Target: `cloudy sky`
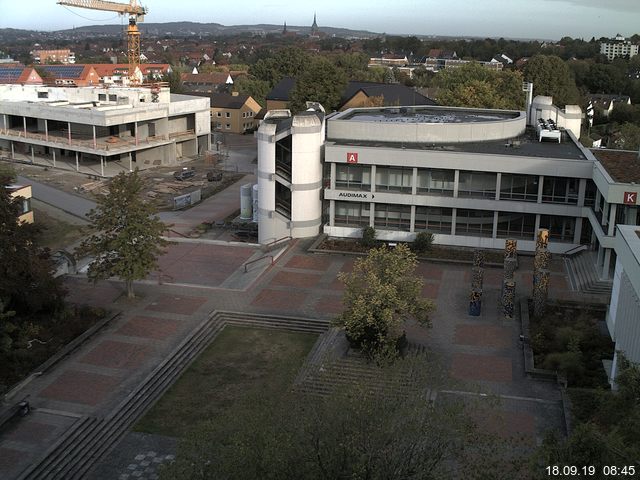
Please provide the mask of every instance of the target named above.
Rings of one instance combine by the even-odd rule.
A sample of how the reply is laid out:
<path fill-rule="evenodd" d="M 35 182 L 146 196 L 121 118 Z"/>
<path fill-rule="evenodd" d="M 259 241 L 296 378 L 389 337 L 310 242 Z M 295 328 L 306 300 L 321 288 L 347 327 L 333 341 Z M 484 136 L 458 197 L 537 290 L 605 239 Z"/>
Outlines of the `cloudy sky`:
<path fill-rule="evenodd" d="M 576 38 L 609 37 L 618 33 L 627 36 L 640 32 L 640 0 L 384 0 L 324 0 L 316 2 L 269 0 L 238 0 L 232 1 L 208 0 L 142 0 L 142 4 L 149 8 L 147 22 L 189 21 L 218 23 L 228 25 L 266 23 L 296 25 L 310 25 L 315 11 L 320 26 L 332 26 L 398 34 L 491 36 L 497 37 L 558 39 L 566 35 Z M 32 0 L 24 3 L 13 0 L 0 0 L 0 27 L 52 30 L 95 24 L 120 24 L 122 20 L 108 12 L 102 12 L 56 5 L 56 0 Z"/>

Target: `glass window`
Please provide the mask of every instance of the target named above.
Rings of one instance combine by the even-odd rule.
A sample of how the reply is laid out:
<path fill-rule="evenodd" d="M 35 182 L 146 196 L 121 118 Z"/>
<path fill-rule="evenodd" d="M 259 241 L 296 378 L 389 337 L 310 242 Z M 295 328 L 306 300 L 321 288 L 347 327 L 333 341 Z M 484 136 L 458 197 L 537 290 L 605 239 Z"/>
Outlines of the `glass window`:
<path fill-rule="evenodd" d="M 575 229 L 575 217 L 570 217 L 560 216 L 540 215 L 540 228 L 547 228 L 549 231 L 550 238 L 559 242 L 563 242 L 572 243 Z"/>
<path fill-rule="evenodd" d="M 454 170 L 428 169 L 418 169 L 417 188 L 417 192 L 420 194 L 433 194 L 449 196 L 453 196 L 455 172 Z"/>
<path fill-rule="evenodd" d="M 410 231 L 411 215 L 411 207 L 408 205 L 384 204 L 375 204 L 374 217 L 374 224 L 375 228 L 394 230 Z"/>
<path fill-rule="evenodd" d="M 412 189 L 413 168 L 397 167 L 377 167 L 376 172 L 376 191 L 386 191 L 411 193 Z"/>
<path fill-rule="evenodd" d="M 226 129 L 230 129 L 231 127 L 231 125 L 230 124 L 226 124 Z"/>
<path fill-rule="evenodd" d="M 426 207 L 416 207 L 415 224 L 414 228 L 416 232 L 421 231 L 426 231 L 436 233 L 450 234 L 451 230 L 452 208 Z"/>
<path fill-rule="evenodd" d="M 231 114 L 230 116 L 230 112 L 225 112 L 225 114 L 226 118 L 230 118 Z"/>
<path fill-rule="evenodd" d="M 596 196 L 597 188 L 593 180 L 588 179 L 586 183 L 585 196 L 585 206 L 595 207 L 595 200 Z"/>
<path fill-rule="evenodd" d="M 498 216 L 497 235 L 498 238 L 519 238 L 529 240 L 533 240 L 535 231 L 535 214 L 526 214 L 515 212 L 499 212 Z"/>
<path fill-rule="evenodd" d="M 534 175 L 524 175 L 502 174 L 501 179 L 501 183 L 500 198 L 506 200 L 512 200 L 537 202 L 538 192 L 539 177 Z"/>
<path fill-rule="evenodd" d="M 579 179 L 575 178 L 557 177 L 545 177 L 543 183 L 543 192 L 542 201 L 545 203 L 577 204 L 578 196 L 578 185 Z"/>
<path fill-rule="evenodd" d="M 493 233 L 493 223 L 494 215 L 493 211 L 477 210 L 457 209 L 456 224 L 456 235 L 491 237 Z"/>
<path fill-rule="evenodd" d="M 370 204 L 361 202 L 353 202 L 335 201 L 335 207 L 334 226 L 342 226 L 361 227 L 368 226 L 370 221 Z"/>
<path fill-rule="evenodd" d="M 371 186 L 371 167 L 367 166 L 348 164 L 336 164 L 336 180 L 335 184 L 337 189 L 365 190 L 370 192 Z"/>
<path fill-rule="evenodd" d="M 460 171 L 459 174 L 459 180 L 458 195 L 464 197 L 464 196 L 478 198 L 495 198 L 496 190 L 496 184 L 497 174 L 495 173 Z"/>

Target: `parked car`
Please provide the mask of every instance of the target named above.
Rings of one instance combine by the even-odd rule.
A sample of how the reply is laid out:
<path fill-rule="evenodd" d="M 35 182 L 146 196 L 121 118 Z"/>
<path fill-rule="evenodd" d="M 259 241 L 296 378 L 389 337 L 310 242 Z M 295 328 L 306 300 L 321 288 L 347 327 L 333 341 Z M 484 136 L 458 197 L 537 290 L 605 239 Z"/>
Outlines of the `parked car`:
<path fill-rule="evenodd" d="M 195 168 L 190 168 L 184 167 L 182 170 L 174 172 L 174 178 L 181 181 L 186 180 L 195 176 L 196 173 Z"/>
<path fill-rule="evenodd" d="M 222 180 L 223 176 L 222 172 L 208 171 L 206 177 L 209 182 L 218 181 Z"/>

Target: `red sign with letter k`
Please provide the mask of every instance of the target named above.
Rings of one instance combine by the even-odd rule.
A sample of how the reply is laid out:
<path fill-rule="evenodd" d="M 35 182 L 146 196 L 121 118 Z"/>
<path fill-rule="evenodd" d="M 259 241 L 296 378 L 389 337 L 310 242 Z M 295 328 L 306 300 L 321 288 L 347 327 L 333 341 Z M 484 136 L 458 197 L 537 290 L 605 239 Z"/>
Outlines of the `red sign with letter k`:
<path fill-rule="evenodd" d="M 636 192 L 625 192 L 624 195 L 624 201 L 623 203 L 627 205 L 636 205 L 637 203 L 637 199 L 638 193 Z"/>

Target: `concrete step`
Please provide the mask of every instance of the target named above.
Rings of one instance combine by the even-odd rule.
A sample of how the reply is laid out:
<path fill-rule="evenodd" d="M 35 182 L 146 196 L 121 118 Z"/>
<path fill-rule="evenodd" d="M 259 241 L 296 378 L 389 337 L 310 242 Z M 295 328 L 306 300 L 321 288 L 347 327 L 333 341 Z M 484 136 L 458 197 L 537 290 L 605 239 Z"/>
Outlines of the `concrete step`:
<path fill-rule="evenodd" d="M 596 257 L 594 253 L 586 251 L 565 259 L 565 263 L 569 277 L 572 282 L 572 286 L 575 290 L 583 293 L 601 295 L 610 295 L 612 286 L 612 282 L 608 280 L 601 280 L 595 267 Z"/>

